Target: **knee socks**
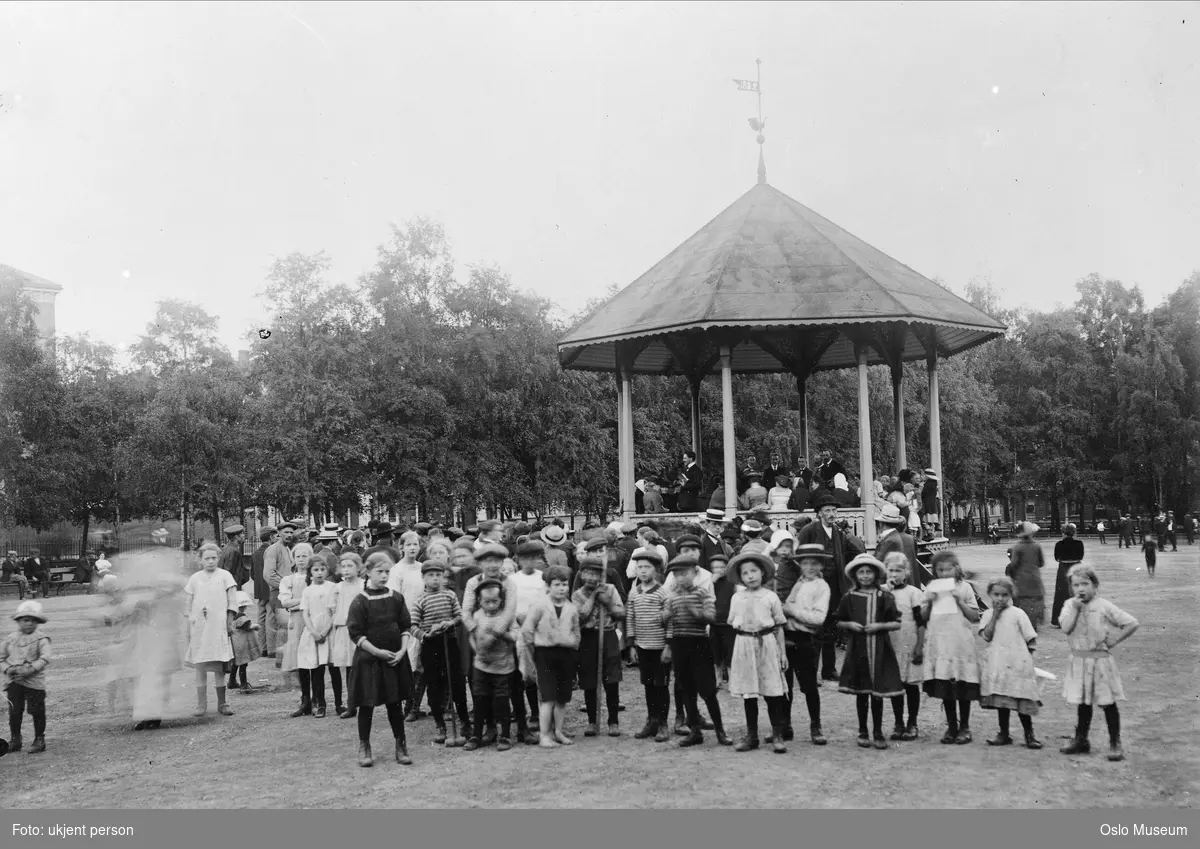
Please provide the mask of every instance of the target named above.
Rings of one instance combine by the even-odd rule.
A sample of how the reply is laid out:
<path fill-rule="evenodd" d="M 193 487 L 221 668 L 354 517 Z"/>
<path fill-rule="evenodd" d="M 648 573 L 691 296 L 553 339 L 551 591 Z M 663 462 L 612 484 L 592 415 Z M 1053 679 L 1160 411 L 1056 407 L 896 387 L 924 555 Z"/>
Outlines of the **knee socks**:
<path fill-rule="evenodd" d="M 908 708 L 908 727 L 916 727 L 917 723 L 917 717 L 920 709 L 921 693 L 920 686 L 916 684 L 905 684 L 905 691 Z"/>
<path fill-rule="evenodd" d="M 686 711 L 682 689 L 677 682 L 674 691 L 674 696 L 676 711 L 676 725 L 682 725 L 685 721 L 686 715 Z"/>
<path fill-rule="evenodd" d="M 868 709 L 871 715 L 872 731 L 875 737 L 882 737 L 883 698 L 866 694 L 857 694 L 857 709 L 859 721 L 859 736 L 867 736 L 867 721 Z"/>
<path fill-rule="evenodd" d="M 1000 733 L 1005 737 L 1010 736 L 1010 709 L 1006 708 L 999 708 L 997 714 Z"/>
<path fill-rule="evenodd" d="M 401 702 L 386 704 L 387 717 L 393 733 L 393 737 L 402 744 L 406 742 L 405 721 L 405 713 Z"/>
<path fill-rule="evenodd" d="M 947 719 L 948 729 L 951 734 L 956 734 L 961 730 L 969 730 L 970 708 L 971 700 L 963 699 L 957 700 L 957 712 L 954 698 L 943 699 L 943 706 Z"/>
<path fill-rule="evenodd" d="M 786 696 L 778 696 L 776 697 L 765 697 L 769 717 L 773 728 L 781 728 L 786 727 L 789 723 L 789 705 Z"/>
<path fill-rule="evenodd" d="M 748 736 L 752 739 L 757 739 L 758 735 L 758 702 L 757 698 L 748 698 L 743 700 L 744 711 L 747 731 Z"/>
<path fill-rule="evenodd" d="M 948 733 L 952 735 L 957 735 L 959 728 L 955 702 L 949 698 L 943 700 L 943 706 L 947 722 L 948 729 Z"/>
<path fill-rule="evenodd" d="M 334 666 L 329 666 L 330 681 L 332 688 L 336 707 L 340 709 L 343 705 L 342 677 L 340 668 Z"/>
<path fill-rule="evenodd" d="M 311 680 L 312 696 L 314 703 L 322 707 L 325 706 L 325 666 L 319 666 L 312 670 L 309 670 Z"/>
<path fill-rule="evenodd" d="M 1103 706 L 1106 722 L 1111 740 L 1116 740 L 1120 735 L 1120 719 L 1117 704 Z M 1078 708 L 1078 725 L 1077 734 L 1085 740 L 1088 736 L 1093 713 L 1093 706 L 1080 704 Z"/>
<path fill-rule="evenodd" d="M 969 724 L 971 705 L 970 700 L 964 699 L 958 699 L 958 707 L 960 719 L 959 724 L 961 730 L 969 729 Z"/>
<path fill-rule="evenodd" d="M 619 683 L 615 682 L 609 682 L 604 684 L 608 722 L 610 726 L 619 724 Z"/>
<path fill-rule="evenodd" d="M 586 714 L 590 725 L 598 725 L 598 692 L 594 689 L 589 690 L 584 690 L 584 695 Z"/>
<path fill-rule="evenodd" d="M 905 701 L 903 695 L 891 696 L 891 701 L 894 717 L 895 726 L 899 729 L 905 727 L 904 718 L 904 705 Z"/>
<path fill-rule="evenodd" d="M 311 670 L 305 669 L 298 669 L 297 671 L 301 691 L 302 705 L 311 705 L 312 700 L 311 683 L 312 685 Z"/>
<path fill-rule="evenodd" d="M 810 693 L 805 694 L 806 703 L 810 719 L 810 727 L 815 730 L 821 728 L 821 705 L 819 692 L 815 691 Z"/>

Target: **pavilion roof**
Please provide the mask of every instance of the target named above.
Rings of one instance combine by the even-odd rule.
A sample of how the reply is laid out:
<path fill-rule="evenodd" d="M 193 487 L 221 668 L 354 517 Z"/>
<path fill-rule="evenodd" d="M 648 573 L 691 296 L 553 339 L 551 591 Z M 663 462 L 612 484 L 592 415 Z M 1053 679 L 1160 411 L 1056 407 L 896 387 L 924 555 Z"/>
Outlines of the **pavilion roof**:
<path fill-rule="evenodd" d="M 769 185 L 760 182 L 654 266 L 575 327 L 558 343 L 563 368 L 616 371 L 618 348 L 636 374 L 706 374 L 717 369 L 716 351 L 720 344 L 733 344 L 732 369 L 740 373 L 791 372 L 799 374 L 854 366 L 854 340 L 868 343 L 871 364 L 925 359 L 936 330 L 936 349 L 947 357 L 1003 334 L 1005 326 L 958 296 L 853 235 Z"/>

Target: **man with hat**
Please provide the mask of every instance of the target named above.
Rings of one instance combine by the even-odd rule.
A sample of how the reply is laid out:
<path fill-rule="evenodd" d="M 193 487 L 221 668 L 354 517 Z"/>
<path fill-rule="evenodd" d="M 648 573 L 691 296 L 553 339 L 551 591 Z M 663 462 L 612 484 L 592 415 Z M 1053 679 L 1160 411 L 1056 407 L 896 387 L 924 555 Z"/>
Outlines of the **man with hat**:
<path fill-rule="evenodd" d="M 679 489 L 677 499 L 677 510 L 682 513 L 696 512 L 699 508 L 699 500 L 702 481 L 702 472 L 696 461 L 696 453 L 690 449 L 685 449 L 682 453 L 683 467 L 678 480 Z"/>
<path fill-rule="evenodd" d="M 23 564 L 23 571 L 26 576 L 38 584 L 44 598 L 49 598 L 50 580 L 49 563 L 41 557 L 39 548 L 30 549 L 30 555 Z M 38 588 L 35 588 L 32 596 L 36 597 Z"/>
<path fill-rule="evenodd" d="M 398 563 L 402 557 L 401 553 L 394 545 L 394 534 L 392 526 L 389 522 L 381 521 L 376 524 L 372 536 L 372 545 L 362 554 L 364 562 L 372 554 L 378 552 L 386 553 L 392 560 L 393 564 Z"/>
<path fill-rule="evenodd" d="M 540 530 L 540 536 L 545 546 L 545 558 L 548 566 L 559 565 L 566 567 L 574 574 L 574 547 L 567 542 L 567 535 L 565 530 L 561 525 L 551 524 Z"/>
<path fill-rule="evenodd" d="M 341 579 L 337 569 L 338 557 L 340 553 L 339 536 L 340 529 L 337 523 L 325 523 L 318 535 L 313 546 L 314 556 L 320 556 L 327 566 L 327 580 L 336 583 L 340 583 Z"/>
<path fill-rule="evenodd" d="M 239 591 L 249 579 L 249 572 L 243 561 L 244 527 L 239 524 L 232 524 L 225 527 L 223 531 L 226 538 L 226 543 L 222 548 L 217 568 L 226 569 L 232 576 Z"/>
<path fill-rule="evenodd" d="M 924 523 L 932 525 L 941 525 L 940 505 L 938 496 L 939 490 L 939 479 L 936 471 L 931 468 L 926 468 L 923 473 L 925 480 L 921 488 L 921 512 Z"/>
<path fill-rule="evenodd" d="M 269 603 L 271 589 L 264 575 L 264 563 L 265 553 L 278 536 L 278 532 L 275 527 L 268 525 L 259 530 L 260 546 L 251 554 L 251 577 L 257 613 L 258 630 L 257 635 L 260 645 L 261 654 L 272 657 L 276 651 L 274 621 L 267 621 L 271 610 Z"/>
<path fill-rule="evenodd" d="M 708 560 L 713 554 L 720 553 L 730 557 L 732 553 L 731 548 L 723 542 L 721 535 L 729 523 L 722 509 L 710 508 L 702 516 L 704 535 L 701 541 L 701 550 L 700 565 L 707 568 Z"/>
<path fill-rule="evenodd" d="M 584 551 L 584 557 L 580 558 L 579 569 L 576 573 L 572 585 L 572 594 L 582 586 L 581 572 L 583 559 L 590 557 L 599 559 L 601 563 L 606 564 L 604 581 L 615 586 L 623 601 L 627 598 L 625 579 L 612 558 L 607 541 L 603 538 L 594 538 L 585 542 Z"/>
<path fill-rule="evenodd" d="M 263 571 L 269 590 L 268 604 L 270 609 L 269 620 L 272 626 L 268 638 L 268 657 L 276 657 L 276 668 L 281 668 L 282 658 L 279 649 L 279 642 L 281 622 L 279 595 L 281 580 L 293 572 L 293 562 L 291 551 L 297 526 L 291 522 L 284 522 L 279 525 L 277 539 L 265 550 Z"/>
<path fill-rule="evenodd" d="M 14 550 L 9 550 L 6 557 L 0 565 L 0 583 L 16 583 L 18 587 L 19 600 L 24 600 L 28 587 L 28 582 L 23 573 L 21 564 L 18 558 L 18 552 Z"/>
<path fill-rule="evenodd" d="M 837 680 L 836 663 L 836 646 L 837 638 L 836 623 L 832 618 L 843 595 L 852 588 L 843 570 L 847 562 L 863 552 L 852 543 L 837 525 L 838 502 L 829 494 L 821 498 L 814 504 L 819 520 L 806 525 L 798 534 L 797 546 L 819 544 L 830 558 L 826 565 L 824 576 L 830 590 L 829 618 L 821 635 L 821 677 L 825 680 Z"/>
<path fill-rule="evenodd" d="M 887 555 L 893 552 L 902 553 L 908 558 L 914 583 L 917 588 L 923 588 L 932 577 L 919 561 L 916 543 L 912 535 L 902 530 L 906 523 L 897 506 L 890 502 L 876 503 L 877 546 L 873 556 L 881 562 L 885 562 Z"/>
<path fill-rule="evenodd" d="M 638 525 L 632 521 L 626 521 L 621 525 L 620 530 L 622 537 L 617 544 L 618 548 L 627 553 L 626 563 L 633 553 L 641 547 L 637 537 Z"/>

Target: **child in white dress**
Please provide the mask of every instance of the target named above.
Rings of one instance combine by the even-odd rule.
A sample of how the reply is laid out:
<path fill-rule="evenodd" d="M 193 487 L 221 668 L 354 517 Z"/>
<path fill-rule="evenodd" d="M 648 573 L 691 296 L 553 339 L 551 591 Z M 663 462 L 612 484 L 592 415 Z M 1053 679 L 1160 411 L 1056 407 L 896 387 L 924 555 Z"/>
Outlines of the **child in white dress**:
<path fill-rule="evenodd" d="M 338 564 L 341 581 L 337 586 L 337 598 L 333 616 L 333 627 L 329 641 L 329 673 L 335 700 L 335 710 L 340 718 L 349 718 L 355 716 L 355 711 L 343 705 L 343 679 L 346 683 L 346 692 L 350 689 L 349 673 L 352 666 L 355 647 L 350 639 L 347 624 L 349 608 L 355 597 L 363 591 L 365 571 L 361 557 L 357 552 L 348 551 L 341 554 Z"/>
<path fill-rule="evenodd" d="M 784 671 L 787 663 L 783 627 L 786 622 L 781 603 L 776 593 L 763 587 L 775 576 L 774 564 L 768 555 L 752 551 L 734 557 L 729 564 L 729 574 L 736 583 L 744 586 L 744 591 L 735 593 L 731 601 L 729 621 L 736 634 L 731 665 L 729 690 L 731 694 L 742 698 L 747 724 L 747 735 L 734 749 L 740 752 L 758 749 L 758 698 L 765 698 L 772 729 L 773 752 L 785 754 L 784 729 L 788 721 Z"/>
<path fill-rule="evenodd" d="M 231 638 L 232 622 L 237 613 L 235 580 L 228 571 L 218 568 L 220 549 L 210 542 L 199 549 L 201 569 L 190 577 L 184 589 L 189 635 L 186 661 L 195 668 L 198 703 L 193 715 L 202 717 L 207 711 L 207 675 L 212 672 L 218 700 L 218 713 L 228 716 L 233 713 L 226 701 L 225 666 L 232 661 L 234 656 Z"/>
<path fill-rule="evenodd" d="M 1094 705 L 1103 707 L 1110 736 L 1110 762 L 1125 759 L 1120 734 L 1120 718 L 1116 702 L 1125 698 L 1122 682 L 1111 649 L 1132 635 L 1139 627 L 1138 621 L 1109 601 L 1098 596 L 1098 577 L 1092 568 L 1080 562 L 1068 572 L 1072 596 L 1064 605 L 1059 620 L 1062 631 L 1069 639 L 1071 655 L 1064 683 L 1064 696 L 1069 703 L 1077 706 L 1078 722 L 1074 738 L 1070 744 L 1060 750 L 1065 754 L 1087 754 L 1090 750 L 1088 735 Z"/>
<path fill-rule="evenodd" d="M 327 567 L 325 559 L 313 557 L 308 563 L 309 584 L 302 592 L 300 608 L 304 624 L 297 647 L 297 662 L 303 702 L 309 701 L 318 719 L 326 716 L 325 688 L 325 668 L 329 661 L 329 636 L 332 629 L 333 614 L 337 603 L 337 585 L 327 581 Z M 303 707 L 292 716 L 306 715 Z"/>
<path fill-rule="evenodd" d="M 1031 717 L 1037 714 L 1040 706 L 1038 683 L 1032 655 L 1035 650 L 1037 633 L 1024 610 L 1015 605 L 1016 589 L 1010 578 L 997 576 L 988 583 L 987 592 L 992 604 L 991 609 L 983 613 L 980 622 L 980 636 L 988 645 L 981 664 L 981 707 L 998 711 L 999 734 L 987 743 L 993 746 L 1011 745 L 1010 726 L 1011 710 L 1017 710 L 1024 733 L 1026 748 L 1041 749 L 1043 744 L 1034 737 Z"/>
<path fill-rule="evenodd" d="M 888 579 L 885 589 L 890 591 L 901 616 L 900 629 L 887 632 L 897 659 L 905 695 L 891 697 L 895 726 L 891 740 L 915 740 L 919 735 L 917 719 L 920 707 L 921 685 L 923 681 L 923 656 L 925 636 L 925 624 L 921 612 L 924 593 L 911 584 L 911 566 L 905 553 L 893 551 L 884 558 Z M 904 721 L 904 707 L 907 699 L 908 721 Z"/>
<path fill-rule="evenodd" d="M 298 677 L 298 668 L 297 658 L 300 636 L 304 627 L 303 614 L 300 608 L 303 592 L 307 585 L 308 566 L 313 557 L 312 547 L 306 543 L 299 543 L 292 549 L 293 565 L 293 572 L 282 579 L 279 586 L 279 604 L 287 619 L 287 640 L 280 652 L 279 667 L 284 676 L 285 687 L 289 688 L 295 684 Z M 307 711 L 311 711 L 311 703 L 302 701 L 302 707 L 307 704 Z"/>
<path fill-rule="evenodd" d="M 955 553 L 944 549 L 934 554 L 931 565 L 935 578 L 926 587 L 921 611 L 927 625 L 923 665 L 923 688 L 927 696 L 942 700 L 947 722 L 947 732 L 940 741 L 945 744 L 967 744 L 973 740 L 969 727 L 970 703 L 979 699 L 979 666 L 973 626 L 980 618 L 973 588 L 965 579 Z"/>

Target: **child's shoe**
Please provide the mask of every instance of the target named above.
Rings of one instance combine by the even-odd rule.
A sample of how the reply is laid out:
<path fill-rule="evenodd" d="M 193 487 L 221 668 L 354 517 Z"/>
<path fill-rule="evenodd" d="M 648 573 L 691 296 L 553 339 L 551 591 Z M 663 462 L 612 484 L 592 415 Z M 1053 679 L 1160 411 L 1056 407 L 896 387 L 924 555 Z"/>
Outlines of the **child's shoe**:
<path fill-rule="evenodd" d="M 659 743 L 668 742 L 671 738 L 671 729 L 669 723 L 665 721 L 658 723 L 656 732 L 654 736 L 654 740 Z"/>
<path fill-rule="evenodd" d="M 789 723 L 788 725 L 783 726 L 782 733 L 783 740 L 786 742 L 790 742 L 794 740 L 794 727 Z"/>
<path fill-rule="evenodd" d="M 905 728 L 900 725 L 895 725 L 893 732 L 890 736 L 890 740 L 895 741 L 900 741 L 905 739 Z"/>
<path fill-rule="evenodd" d="M 953 732 L 948 730 L 942 737 L 940 742 L 943 744 L 953 744 L 956 742 L 957 732 Z"/>
<path fill-rule="evenodd" d="M 656 721 L 652 719 L 648 719 L 642 729 L 634 734 L 634 739 L 645 739 L 654 737 L 657 732 Z"/>
<path fill-rule="evenodd" d="M 711 720 L 701 718 L 699 728 L 703 731 L 708 731 L 715 730 L 715 726 Z"/>
<path fill-rule="evenodd" d="M 347 709 L 338 711 L 338 717 L 342 719 L 354 718 L 357 712 L 356 709 L 347 708 Z"/>
<path fill-rule="evenodd" d="M 787 752 L 784 737 L 785 731 L 785 727 L 776 727 L 772 736 L 773 752 L 779 754 L 783 754 Z"/>
<path fill-rule="evenodd" d="M 539 745 L 541 736 L 540 732 L 531 728 L 524 733 L 523 740 L 524 744 L 532 746 Z"/>
<path fill-rule="evenodd" d="M 861 748 L 871 748 L 872 743 L 868 734 L 861 731 L 857 739 L 857 745 Z"/>
<path fill-rule="evenodd" d="M 300 707 L 290 715 L 293 718 L 311 715 L 312 713 L 312 707 L 311 702 L 302 701 Z"/>
<path fill-rule="evenodd" d="M 22 739 L 19 734 L 15 734 L 10 741 L 8 751 L 11 753 L 16 753 L 22 751 L 23 745 Z"/>
<path fill-rule="evenodd" d="M 1115 762 L 1123 761 L 1125 757 L 1120 735 L 1111 737 L 1110 746 L 1110 752 L 1107 757 L 1108 761 Z M 37 740 L 30 752 L 39 751 L 37 748 Z M 36 738 L 39 740 L 42 738 Z"/>
<path fill-rule="evenodd" d="M 674 734 L 677 736 L 688 736 L 691 732 L 684 722 L 683 718 L 678 718 L 674 728 Z"/>
<path fill-rule="evenodd" d="M 608 726 L 608 736 L 613 737 L 621 737 L 621 731 L 619 725 L 615 723 L 610 723 Z"/>
<path fill-rule="evenodd" d="M 451 748 L 461 748 L 465 747 L 467 740 L 464 736 L 452 736 L 447 738 L 446 747 Z"/>
<path fill-rule="evenodd" d="M 881 733 L 874 736 L 873 743 L 873 747 L 878 750 L 885 750 L 889 748 L 889 744 Z"/>
<path fill-rule="evenodd" d="M 1090 753 L 1090 743 L 1088 739 L 1076 733 L 1072 740 L 1068 745 L 1061 748 L 1060 752 L 1067 755 L 1082 754 L 1086 754 Z"/>
<path fill-rule="evenodd" d="M 32 745 L 29 751 L 30 754 L 35 754 L 44 752 L 46 748 L 44 737 L 40 736 L 36 736 Z M 1121 758 L 1115 758 L 1110 753 L 1109 760 L 1118 760 Z M 1113 751 L 1116 752 L 1119 748 L 1119 741 Z"/>
<path fill-rule="evenodd" d="M 715 735 L 719 746 L 732 746 L 733 742 L 722 727 L 715 730 Z"/>
<path fill-rule="evenodd" d="M 823 746 L 827 744 L 827 740 L 823 735 L 821 727 L 818 724 L 810 727 L 810 738 L 813 745 Z"/>
<path fill-rule="evenodd" d="M 735 747 L 735 751 L 740 752 L 745 752 L 755 750 L 759 748 L 759 739 L 757 733 L 748 733 Z"/>
<path fill-rule="evenodd" d="M 314 718 L 325 718 L 327 714 L 326 704 L 319 704 L 316 708 L 314 714 Z"/>
<path fill-rule="evenodd" d="M 1008 734 L 1000 732 L 994 738 L 987 740 L 987 745 L 992 746 L 1005 746 L 1012 745 L 1013 741 L 1012 737 Z"/>
<path fill-rule="evenodd" d="M 497 730 L 494 728 L 488 728 L 478 741 L 479 745 L 484 747 L 492 745 L 497 741 L 498 737 Z"/>
<path fill-rule="evenodd" d="M 584 737 L 594 737 L 598 736 L 598 726 L 595 724 L 588 724 L 584 731 Z"/>
<path fill-rule="evenodd" d="M 682 748 L 696 746 L 702 744 L 704 739 L 699 727 L 688 730 L 688 735 L 678 742 L 678 746 Z"/>
<path fill-rule="evenodd" d="M 509 751 L 512 747 L 510 739 L 506 737 L 499 737 L 497 744 L 497 751 Z"/>
<path fill-rule="evenodd" d="M 446 728 L 444 723 L 438 723 L 433 742 L 436 744 L 445 744 L 447 740 Z"/>
<path fill-rule="evenodd" d="M 473 737 L 466 741 L 463 747 L 465 751 L 473 751 L 480 748 L 480 739 Z"/>
<path fill-rule="evenodd" d="M 901 739 L 907 741 L 916 740 L 920 736 L 918 727 L 915 723 L 907 726 L 904 731 Z"/>
<path fill-rule="evenodd" d="M 969 728 L 961 728 L 959 732 L 956 736 L 954 742 L 959 745 L 970 744 L 973 740 L 973 736 Z"/>
<path fill-rule="evenodd" d="M 398 738 L 395 741 L 395 758 L 397 763 L 403 765 L 412 765 L 412 760 L 407 751 L 406 742 L 404 739 Z"/>
<path fill-rule="evenodd" d="M 253 689 L 248 682 L 239 688 L 239 693 L 246 695 L 252 694 Z"/>
<path fill-rule="evenodd" d="M 1036 739 L 1032 732 L 1027 732 L 1025 735 L 1025 746 L 1030 749 L 1038 750 L 1043 748 L 1042 742 Z"/>
<path fill-rule="evenodd" d="M 369 767 L 373 766 L 373 759 L 370 744 L 366 741 L 360 741 L 359 746 L 358 763 L 360 767 Z"/>

